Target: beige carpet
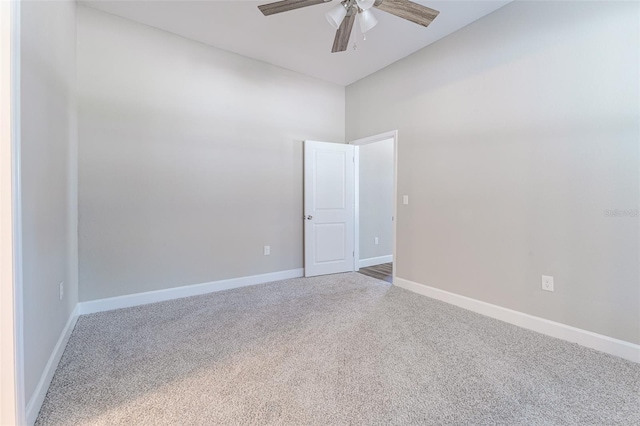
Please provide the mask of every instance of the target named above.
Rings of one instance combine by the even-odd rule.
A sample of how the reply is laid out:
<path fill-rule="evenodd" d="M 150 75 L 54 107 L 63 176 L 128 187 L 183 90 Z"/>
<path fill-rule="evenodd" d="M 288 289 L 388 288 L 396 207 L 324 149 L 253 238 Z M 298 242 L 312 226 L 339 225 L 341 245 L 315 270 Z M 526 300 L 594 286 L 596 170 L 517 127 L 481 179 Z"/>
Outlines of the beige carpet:
<path fill-rule="evenodd" d="M 640 365 L 519 328 L 417 295 L 361 274 L 351 273 L 323 277 L 291 280 L 81 317 L 68 344 L 37 421 L 38 425 L 381 425 L 391 424 L 468 425 L 640 425 Z"/>

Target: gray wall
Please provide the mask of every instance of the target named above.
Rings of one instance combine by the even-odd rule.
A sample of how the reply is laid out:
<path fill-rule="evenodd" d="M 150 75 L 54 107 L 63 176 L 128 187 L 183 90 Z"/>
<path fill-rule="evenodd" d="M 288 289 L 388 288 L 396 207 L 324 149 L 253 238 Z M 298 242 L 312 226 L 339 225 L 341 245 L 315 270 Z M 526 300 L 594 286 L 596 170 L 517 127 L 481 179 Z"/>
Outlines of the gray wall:
<path fill-rule="evenodd" d="M 344 88 L 224 51 L 92 9 L 78 7 L 78 63 L 80 243 L 80 297 L 83 301 L 303 267 L 302 178 L 302 139 L 344 142 Z M 271 256 L 263 256 L 263 245 L 271 245 Z"/>
<path fill-rule="evenodd" d="M 399 277 L 634 343 L 640 343 L 639 219 L 636 214 L 639 204 L 639 4 L 631 2 L 561 2 L 514 2 L 438 42 L 347 88 L 347 140 L 351 140 L 395 129 L 399 130 L 397 271 Z M 555 293 L 541 291 L 540 274 L 555 276 Z M 410 196 L 410 205 L 398 203 L 404 193 Z M 630 211 L 611 218 L 607 210 Z"/>
<path fill-rule="evenodd" d="M 23 251 L 24 335 L 25 401 L 31 398 L 56 343 L 78 300 L 77 273 L 77 196 L 76 121 L 75 91 L 76 77 L 75 51 L 76 47 L 75 1 L 36 2 L 21 2 L 21 163 Z M 65 281 L 65 294 L 63 300 L 59 301 L 59 284 Z"/>
<path fill-rule="evenodd" d="M 394 174 L 394 146 L 393 139 L 387 140 L 359 146 L 359 238 L 360 260 L 393 255 L 393 243 L 392 238 L 393 224 L 392 220 L 394 200 Z M 374 242 L 376 237 L 378 237 L 378 246 Z"/>

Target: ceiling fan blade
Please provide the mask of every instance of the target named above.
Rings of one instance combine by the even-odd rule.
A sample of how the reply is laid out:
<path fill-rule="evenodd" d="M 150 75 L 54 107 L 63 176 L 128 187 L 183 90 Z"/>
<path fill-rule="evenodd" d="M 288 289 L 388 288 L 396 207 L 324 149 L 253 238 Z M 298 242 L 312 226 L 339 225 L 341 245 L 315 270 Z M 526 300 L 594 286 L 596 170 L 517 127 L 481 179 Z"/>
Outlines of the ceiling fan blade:
<path fill-rule="evenodd" d="M 355 20 L 357 13 L 351 13 L 351 15 L 346 16 L 342 22 L 336 33 L 332 49 L 332 53 L 345 51 L 348 46 L 350 36 Z"/>
<path fill-rule="evenodd" d="M 265 16 L 285 12 L 301 8 L 315 5 L 323 3 L 331 0 L 284 0 L 276 2 L 257 6 Z"/>
<path fill-rule="evenodd" d="M 377 8 L 386 12 L 426 27 L 436 18 L 439 13 L 440 12 L 435 10 L 408 0 L 377 0 L 374 5 Z"/>

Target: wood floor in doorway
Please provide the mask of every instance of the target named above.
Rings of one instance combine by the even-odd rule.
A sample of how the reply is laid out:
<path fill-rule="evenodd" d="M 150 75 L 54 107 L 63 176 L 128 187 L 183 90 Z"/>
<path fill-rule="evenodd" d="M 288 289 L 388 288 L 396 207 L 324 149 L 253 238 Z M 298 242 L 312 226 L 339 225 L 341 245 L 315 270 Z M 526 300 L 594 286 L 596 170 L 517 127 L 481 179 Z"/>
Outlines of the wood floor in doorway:
<path fill-rule="evenodd" d="M 392 277 L 393 263 L 386 263 L 384 264 L 376 265 L 369 267 L 359 269 L 359 273 L 365 275 L 392 283 Z"/>

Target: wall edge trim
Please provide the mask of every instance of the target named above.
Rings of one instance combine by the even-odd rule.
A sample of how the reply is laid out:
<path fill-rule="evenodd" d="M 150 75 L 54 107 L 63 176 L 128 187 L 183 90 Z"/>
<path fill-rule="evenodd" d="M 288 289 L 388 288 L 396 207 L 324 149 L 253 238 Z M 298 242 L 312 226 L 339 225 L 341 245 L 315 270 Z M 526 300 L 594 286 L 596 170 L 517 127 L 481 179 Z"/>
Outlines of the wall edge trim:
<path fill-rule="evenodd" d="M 259 284 L 282 280 L 302 277 L 305 273 L 303 268 L 294 269 L 249 276 L 220 280 L 196 284 L 119 296 L 79 302 L 79 314 L 82 315 L 106 311 L 137 306 L 205 294 Z"/>
<path fill-rule="evenodd" d="M 79 317 L 79 306 L 76 305 L 69 318 L 51 354 L 33 394 L 30 398 L 26 406 L 26 421 L 29 426 L 35 423 L 56 370 Z"/>
<path fill-rule="evenodd" d="M 394 285 L 424 296 L 438 300 L 514 325 L 559 339 L 571 342 L 634 362 L 640 363 L 640 345 L 553 321 L 478 300 L 401 278 L 397 276 L 394 281 Z"/>
<path fill-rule="evenodd" d="M 363 268 L 382 264 L 387 263 L 392 263 L 393 261 L 393 255 L 388 255 L 384 256 L 375 257 L 371 258 L 361 259 L 358 262 L 359 268 Z"/>

